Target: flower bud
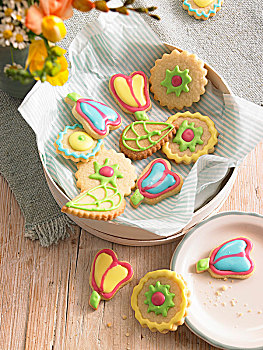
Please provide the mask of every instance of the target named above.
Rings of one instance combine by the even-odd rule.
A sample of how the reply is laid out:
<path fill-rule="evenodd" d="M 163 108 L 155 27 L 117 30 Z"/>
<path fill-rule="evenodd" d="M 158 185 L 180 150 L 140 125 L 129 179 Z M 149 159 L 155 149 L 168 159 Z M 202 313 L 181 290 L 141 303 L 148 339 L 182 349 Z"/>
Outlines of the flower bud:
<path fill-rule="evenodd" d="M 95 6 L 95 5 L 92 1 L 88 0 L 73 0 L 72 5 L 74 8 L 80 11 L 84 12 L 88 12 L 92 10 Z"/>
<path fill-rule="evenodd" d="M 53 55 L 57 57 L 61 57 L 65 52 L 66 51 L 61 48 L 62 47 L 57 46 L 55 46 L 50 49 L 50 50 Z"/>
<path fill-rule="evenodd" d="M 109 10 L 108 6 L 107 5 L 106 1 L 95 1 L 94 4 L 95 4 L 95 8 L 100 11 L 104 12 L 108 12 Z"/>
<path fill-rule="evenodd" d="M 42 21 L 42 33 L 46 39 L 52 42 L 56 42 L 61 40 L 65 37 L 66 33 L 66 29 L 64 23 L 59 17 L 51 15 L 49 16 L 45 16 Z"/>

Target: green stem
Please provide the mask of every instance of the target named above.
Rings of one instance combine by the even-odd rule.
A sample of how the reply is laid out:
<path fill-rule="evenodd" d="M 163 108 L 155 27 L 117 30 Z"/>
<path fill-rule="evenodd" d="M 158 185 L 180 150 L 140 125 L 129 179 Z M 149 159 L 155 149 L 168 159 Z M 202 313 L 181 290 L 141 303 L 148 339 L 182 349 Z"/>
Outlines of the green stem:
<path fill-rule="evenodd" d="M 14 62 L 13 51 L 12 46 L 10 46 L 10 51 L 12 64 L 13 66 Z"/>

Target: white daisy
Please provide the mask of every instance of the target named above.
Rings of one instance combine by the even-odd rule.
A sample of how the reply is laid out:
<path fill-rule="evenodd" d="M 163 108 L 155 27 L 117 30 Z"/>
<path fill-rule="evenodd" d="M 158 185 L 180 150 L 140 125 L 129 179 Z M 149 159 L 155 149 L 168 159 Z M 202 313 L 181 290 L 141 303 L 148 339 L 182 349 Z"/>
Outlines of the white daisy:
<path fill-rule="evenodd" d="M 4 2 L 6 3 L 1 7 L 0 14 L 0 22 L 4 24 L 5 23 L 10 23 L 12 20 L 12 15 L 14 15 L 17 11 L 16 12 L 15 7 L 9 0 L 8 2 Z"/>
<path fill-rule="evenodd" d="M 11 68 L 12 69 L 18 69 L 16 70 L 20 69 L 24 69 L 23 68 L 20 64 L 16 64 L 15 62 L 12 64 L 6 64 L 4 68 L 4 72 L 5 72 L 9 69 Z"/>
<path fill-rule="evenodd" d="M 25 31 L 25 30 L 22 29 L 18 27 L 16 27 L 12 37 L 10 40 L 14 48 L 23 49 L 26 47 L 29 40 L 29 39 Z"/>
<path fill-rule="evenodd" d="M 10 46 L 10 42 L 12 37 L 13 37 L 13 32 L 14 28 L 13 25 L 7 24 L 0 24 L 0 46 Z"/>

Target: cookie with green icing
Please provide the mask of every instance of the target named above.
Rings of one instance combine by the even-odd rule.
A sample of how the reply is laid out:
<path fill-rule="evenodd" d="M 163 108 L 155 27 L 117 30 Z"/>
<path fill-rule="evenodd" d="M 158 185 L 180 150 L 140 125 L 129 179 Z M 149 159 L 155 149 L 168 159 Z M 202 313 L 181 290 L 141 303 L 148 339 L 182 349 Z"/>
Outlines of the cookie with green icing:
<path fill-rule="evenodd" d="M 204 116 L 199 113 L 194 113 L 187 112 L 183 113 L 178 113 L 172 116 L 168 120 L 168 122 L 178 124 L 178 129 L 175 136 L 165 143 L 162 150 L 168 158 L 173 160 L 177 163 L 182 163 L 189 164 L 196 161 L 200 156 L 214 152 L 215 146 L 218 142 L 218 132 L 215 127 L 214 123 L 208 116 Z"/>

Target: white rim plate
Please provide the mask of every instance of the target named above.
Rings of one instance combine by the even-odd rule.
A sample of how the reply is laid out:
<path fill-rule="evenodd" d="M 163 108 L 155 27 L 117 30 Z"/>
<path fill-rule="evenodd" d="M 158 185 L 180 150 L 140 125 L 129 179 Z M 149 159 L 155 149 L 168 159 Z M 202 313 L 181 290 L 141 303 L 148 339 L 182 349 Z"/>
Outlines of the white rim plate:
<path fill-rule="evenodd" d="M 188 232 L 177 247 L 171 261 L 171 269 L 183 275 L 188 284 L 191 291 L 191 305 L 185 323 L 191 331 L 212 345 L 225 349 L 243 349 L 256 350 L 263 349 L 263 223 L 263 216 L 254 213 L 234 212 L 223 212 L 212 217 L 199 224 Z M 247 279 L 241 280 L 225 280 L 212 278 L 208 272 L 197 274 L 195 270 L 195 263 L 200 259 L 208 257 L 211 250 L 226 241 L 239 236 L 248 237 L 253 243 L 251 254 L 256 266 L 254 274 Z"/>

